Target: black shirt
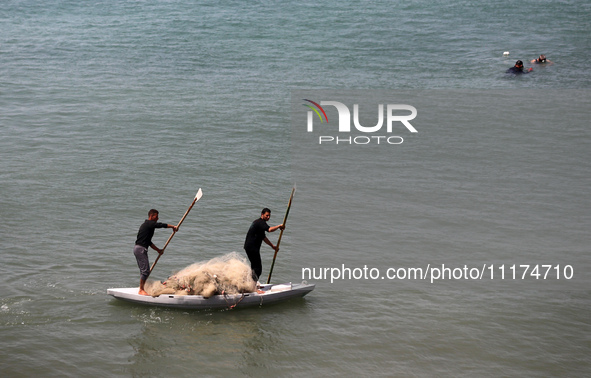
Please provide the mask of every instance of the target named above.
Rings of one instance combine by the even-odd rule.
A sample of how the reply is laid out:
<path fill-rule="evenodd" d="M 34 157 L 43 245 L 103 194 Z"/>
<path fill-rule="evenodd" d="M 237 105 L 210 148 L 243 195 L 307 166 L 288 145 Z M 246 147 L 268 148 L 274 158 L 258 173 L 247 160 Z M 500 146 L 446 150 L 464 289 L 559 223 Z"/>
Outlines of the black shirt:
<path fill-rule="evenodd" d="M 148 248 L 152 243 L 151 241 L 154 234 L 155 228 L 167 228 L 169 224 L 154 221 L 150 220 L 145 220 L 145 222 L 140 226 L 135 244 Z"/>
<path fill-rule="evenodd" d="M 269 230 L 270 226 L 262 218 L 258 218 L 252 223 L 247 233 L 244 245 L 245 250 L 254 249 L 259 250 L 263 241 L 265 237 L 265 233 Z"/>
<path fill-rule="evenodd" d="M 524 71 L 523 68 L 519 68 L 514 66 L 514 67 L 509 68 L 506 72 L 506 73 L 517 74 L 527 74 L 528 72 L 529 71 Z"/>

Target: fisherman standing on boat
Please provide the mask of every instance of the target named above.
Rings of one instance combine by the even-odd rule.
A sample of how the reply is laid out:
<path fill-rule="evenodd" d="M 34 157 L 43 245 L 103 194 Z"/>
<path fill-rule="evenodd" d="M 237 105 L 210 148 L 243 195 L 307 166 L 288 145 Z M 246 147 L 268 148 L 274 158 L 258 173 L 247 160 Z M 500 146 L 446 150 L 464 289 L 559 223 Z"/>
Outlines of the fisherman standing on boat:
<path fill-rule="evenodd" d="M 265 207 L 261 212 L 261 217 L 253 221 L 248 231 L 245 239 L 244 248 L 251 264 L 252 274 L 254 281 L 258 281 L 258 279 L 262 273 L 262 265 L 260 253 L 260 248 L 263 241 L 277 252 L 278 248 L 266 237 L 265 232 L 273 232 L 279 229 L 283 230 L 286 227 L 282 224 L 271 227 L 266 223 L 270 218 L 271 210 Z"/>
<path fill-rule="evenodd" d="M 156 228 L 172 228 L 175 233 L 178 229 L 176 226 L 158 222 L 159 211 L 151 209 L 148 214 L 148 219 L 140 226 L 134 248 L 134 252 L 141 275 L 140 280 L 140 285 L 138 294 L 143 295 L 149 295 L 144 288 L 145 283 L 150 273 L 150 268 L 148 256 L 148 246 L 155 250 L 161 255 L 164 251 L 155 246 L 151 241 Z"/>

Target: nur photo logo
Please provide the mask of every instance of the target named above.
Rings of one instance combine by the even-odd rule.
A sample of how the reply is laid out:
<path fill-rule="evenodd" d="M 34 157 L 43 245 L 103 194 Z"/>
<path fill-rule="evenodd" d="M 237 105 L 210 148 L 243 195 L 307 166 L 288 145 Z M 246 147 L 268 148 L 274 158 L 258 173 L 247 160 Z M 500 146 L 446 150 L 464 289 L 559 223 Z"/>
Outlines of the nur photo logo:
<path fill-rule="evenodd" d="M 321 101 L 317 102 L 309 99 L 303 99 L 304 105 L 307 109 L 307 126 L 306 131 L 310 133 L 319 132 L 332 135 L 318 135 L 318 144 L 346 144 L 350 145 L 385 144 L 395 145 L 404 143 L 403 137 L 391 135 L 395 130 L 405 130 L 411 133 L 417 133 L 416 128 L 409 122 L 417 117 L 417 110 L 414 106 L 403 104 L 381 104 L 377 105 L 377 123 L 372 126 L 361 125 L 359 104 L 353 104 L 352 118 L 350 108 L 342 102 L 334 101 Z M 326 106 L 333 107 L 337 112 L 338 125 L 334 120 L 330 124 L 326 111 Z M 315 121 L 319 127 L 315 130 Z M 359 135 L 355 135 L 351 133 L 364 133 Z"/>

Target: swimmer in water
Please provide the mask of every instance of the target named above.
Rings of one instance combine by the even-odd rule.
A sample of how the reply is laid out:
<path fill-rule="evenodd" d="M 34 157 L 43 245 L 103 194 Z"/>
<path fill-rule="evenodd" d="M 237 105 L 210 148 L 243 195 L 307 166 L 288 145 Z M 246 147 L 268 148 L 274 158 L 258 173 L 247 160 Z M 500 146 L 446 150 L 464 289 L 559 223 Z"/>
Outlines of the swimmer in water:
<path fill-rule="evenodd" d="M 547 59 L 545 55 L 543 54 L 539 56 L 539 58 L 531 60 L 531 63 L 538 64 L 549 64 L 549 65 L 553 64 L 553 62 Z"/>
<path fill-rule="evenodd" d="M 525 74 L 530 72 L 534 69 L 530 67 L 527 71 L 524 71 L 523 62 L 520 60 L 518 60 L 513 67 L 509 68 L 506 72 L 506 73 L 517 74 Z"/>

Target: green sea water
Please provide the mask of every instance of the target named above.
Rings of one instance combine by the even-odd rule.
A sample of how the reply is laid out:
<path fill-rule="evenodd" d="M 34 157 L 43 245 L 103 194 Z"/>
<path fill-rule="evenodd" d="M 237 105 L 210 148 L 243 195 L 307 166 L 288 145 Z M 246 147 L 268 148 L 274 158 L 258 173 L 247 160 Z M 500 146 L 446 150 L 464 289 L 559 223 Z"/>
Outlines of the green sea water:
<path fill-rule="evenodd" d="M 591 3 L 579 1 L 377 1 L 327 2 L 79 1 L 14 1 L 0 3 L 0 213 L 2 217 L 0 259 L 0 372 L 4 376 L 394 376 L 586 376 L 591 370 L 589 309 L 590 148 L 589 117 Z M 177 223 L 200 187 L 204 194 L 157 265 L 153 278 L 162 279 L 191 263 L 241 250 L 247 228 L 265 206 L 274 210 L 270 225 L 281 221 L 293 183 L 298 187 L 273 277 L 276 282 L 316 282 L 316 290 L 305 298 L 270 307 L 227 311 L 182 311 L 136 306 L 117 301 L 106 295 L 106 288 L 137 286 L 139 276 L 132 250 L 138 228 L 152 207 L 159 209 L 162 222 Z M 418 110 L 416 136 L 400 128 L 404 143 L 397 146 L 322 146 L 306 143 L 304 99 L 361 103 L 366 124 L 373 122 L 363 105 L 377 102 L 414 104 Z M 522 275 L 521 264 L 560 266 L 561 280 L 445 280 L 335 279 L 319 276 L 321 268 L 357 268 L 440 267 L 444 264 L 500 273 Z M 504 74 L 519 58 L 535 70 L 520 77 Z M 273 250 L 263 248 L 263 276 L 268 273 Z M 528 63 L 543 52 L 554 64 L 542 66 Z M 169 233 L 158 229 L 153 242 L 162 247 Z M 316 269 L 316 277 L 303 277 L 302 268 Z M 327 106 L 329 121 L 338 115 Z"/>

